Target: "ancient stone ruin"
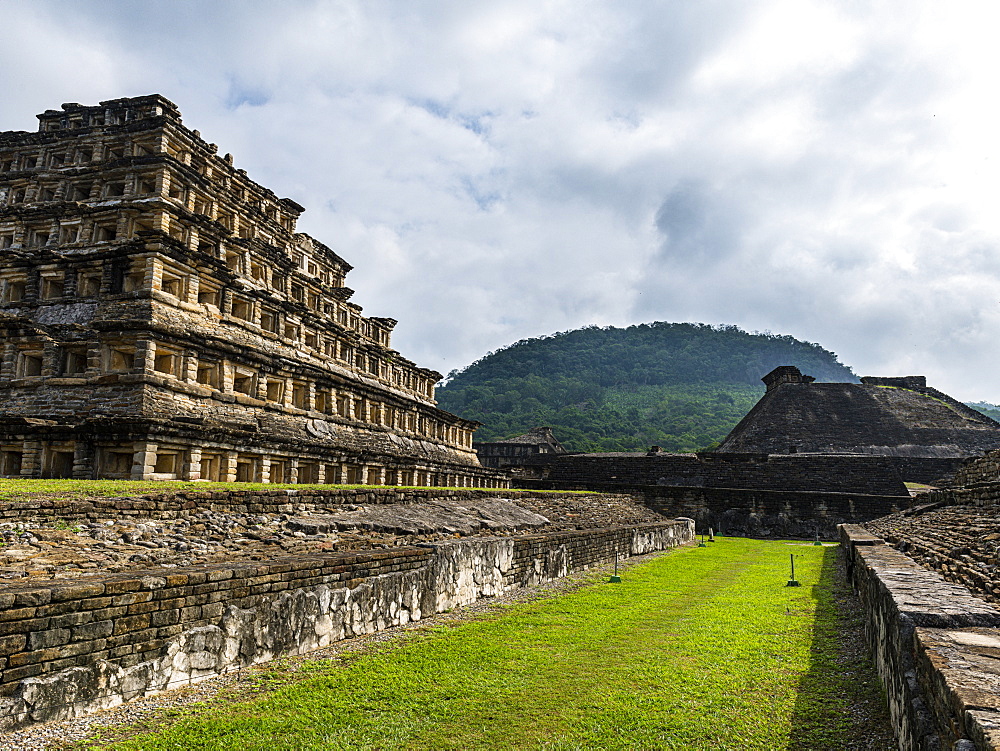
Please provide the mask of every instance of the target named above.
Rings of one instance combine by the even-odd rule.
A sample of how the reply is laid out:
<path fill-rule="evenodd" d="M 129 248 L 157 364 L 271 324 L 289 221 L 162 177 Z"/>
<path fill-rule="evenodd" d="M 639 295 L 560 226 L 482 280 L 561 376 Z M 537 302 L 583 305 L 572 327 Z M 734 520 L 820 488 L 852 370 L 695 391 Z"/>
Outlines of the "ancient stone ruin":
<path fill-rule="evenodd" d="M 490 442 L 477 442 L 472 445 L 484 466 L 509 470 L 518 474 L 522 473 L 525 462 L 535 458 L 547 459 L 552 457 L 567 454 L 566 450 L 554 435 L 550 427 L 540 426 L 532 429 L 523 435 L 508 439 Z"/>
<path fill-rule="evenodd" d="M 963 464 L 989 450 L 1000 448 L 1000 424 L 928 385 L 922 376 L 861 378 L 862 383 L 819 383 L 793 366 L 780 366 L 762 378 L 768 388 L 764 396 L 730 433 L 716 451 L 672 455 L 654 446 L 648 452 L 566 453 L 548 428 L 537 428 L 527 434 L 502 441 L 475 444 L 482 463 L 509 470 L 520 487 L 604 489 L 609 486 L 753 489 L 757 490 L 831 492 L 906 497 L 905 482 L 934 484 L 953 475 Z"/>
<path fill-rule="evenodd" d="M 997 563 L 1000 552 L 1000 529 L 997 522 L 1000 505 L 1000 452 L 994 451 L 961 467 L 951 488 L 934 490 L 919 497 L 919 503 L 906 510 L 861 525 L 845 525 L 841 530 L 842 545 L 846 554 L 849 575 L 860 598 L 865 620 L 865 632 L 886 692 L 892 723 L 901 749 L 955 748 L 970 751 L 1000 748 L 1000 573 Z"/>
<path fill-rule="evenodd" d="M 655 446 L 646 452 L 574 453 L 564 451 L 549 428 L 537 428 L 525 435 L 503 441 L 475 444 L 482 463 L 508 470 L 515 487 L 533 489 L 586 490 L 637 494 L 663 515 L 692 517 L 700 526 L 732 535 L 835 538 L 837 524 L 863 522 L 906 509 L 914 502 L 907 484 L 943 486 L 973 458 L 1000 446 L 1000 424 L 926 384 L 924 376 L 864 377 L 861 383 L 820 383 L 791 365 L 779 367 L 762 377 L 768 391 L 716 450 L 683 455 L 664 452 Z"/>
<path fill-rule="evenodd" d="M 693 542 L 695 525 L 688 519 L 667 520 L 627 496 L 505 493 L 469 488 L 310 488 L 169 491 L 141 497 L 51 499 L 42 494 L 0 505 L 0 623 L 0 732 L 33 722 L 79 716 L 136 698 L 288 654 L 299 654 L 347 638 L 407 624 L 512 589 L 530 586 L 624 558 Z"/>
<path fill-rule="evenodd" d="M 103 102 L 98 106 L 71 104 L 40 114 L 38 132 L 0 132 L 0 476 L 465 486 L 505 486 L 502 475 L 482 469 L 472 449 L 472 433 L 478 424 L 437 409 L 433 394 L 438 372 L 417 366 L 390 347 L 394 319 L 364 316 L 344 283 L 351 266 L 332 249 L 295 229 L 303 207 L 264 188 L 182 123 L 178 107 L 158 94 Z"/>
<path fill-rule="evenodd" d="M 929 482 L 954 471 L 966 460 L 1000 447 L 1000 424 L 938 390 L 927 386 L 924 376 L 882 377 L 863 377 L 860 383 L 817 383 L 793 366 L 780 366 L 762 378 L 768 390 L 744 419 L 732 430 L 718 449 L 720 453 L 758 452 L 772 454 L 800 453 L 883 456 L 892 457 L 905 481 Z"/>

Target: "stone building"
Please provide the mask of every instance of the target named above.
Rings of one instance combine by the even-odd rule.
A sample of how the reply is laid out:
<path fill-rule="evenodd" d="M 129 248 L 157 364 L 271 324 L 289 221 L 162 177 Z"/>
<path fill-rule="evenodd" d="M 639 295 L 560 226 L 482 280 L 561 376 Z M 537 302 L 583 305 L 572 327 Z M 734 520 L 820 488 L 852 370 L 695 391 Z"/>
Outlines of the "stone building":
<path fill-rule="evenodd" d="M 103 102 L 98 106 L 71 104 L 41 114 L 38 132 L 0 132 L 0 476 L 491 486 L 506 484 L 500 475 L 481 467 L 472 448 L 472 433 L 479 424 L 437 409 L 433 393 L 439 374 L 413 364 L 390 347 L 393 319 L 364 316 L 344 283 L 351 266 L 329 247 L 295 229 L 303 207 L 262 187 L 183 123 L 176 106 L 158 94 Z"/>
<path fill-rule="evenodd" d="M 968 459 L 1000 447 L 1000 424 L 927 384 L 924 376 L 862 377 L 860 383 L 818 383 L 792 366 L 780 366 L 763 377 L 767 392 L 719 446 L 718 453 L 819 454 L 862 455 L 892 457 L 905 480 L 930 483 L 957 470 Z"/>
<path fill-rule="evenodd" d="M 519 470 L 526 460 L 535 457 L 545 458 L 567 454 L 566 450 L 554 435 L 550 427 L 541 426 L 532 429 L 523 435 L 512 438 L 490 442 L 475 442 L 472 447 L 477 451 L 480 461 L 484 466 L 510 470 Z"/>
<path fill-rule="evenodd" d="M 763 397 L 729 434 L 716 451 L 693 454 L 668 454 L 654 447 L 648 452 L 587 454 L 531 451 L 531 442 L 547 443 L 547 435 L 531 433 L 504 441 L 478 445 L 481 460 L 511 471 L 515 486 L 532 488 L 608 490 L 611 486 L 697 488 L 792 492 L 804 491 L 848 493 L 890 497 L 908 494 L 905 482 L 936 485 L 948 481 L 969 459 L 1000 448 L 1000 424 L 928 385 L 923 376 L 863 377 L 860 383 L 819 383 L 793 366 L 780 366 L 761 378 L 767 389 Z"/>

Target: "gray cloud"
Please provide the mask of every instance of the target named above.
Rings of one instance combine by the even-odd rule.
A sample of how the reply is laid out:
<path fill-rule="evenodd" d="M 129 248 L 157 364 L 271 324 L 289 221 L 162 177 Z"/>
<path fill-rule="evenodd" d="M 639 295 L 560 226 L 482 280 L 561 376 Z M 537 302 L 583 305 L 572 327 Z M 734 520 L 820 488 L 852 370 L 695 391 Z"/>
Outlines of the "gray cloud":
<path fill-rule="evenodd" d="M 0 129 L 34 129 L 34 114 L 68 101 L 90 102 L 157 91 L 178 102 L 186 120 L 260 182 L 308 207 L 300 225 L 356 265 L 349 281 L 368 312 L 400 319 L 395 342 L 404 354 L 445 372 L 517 339 L 590 324 L 625 324 L 648 320 L 696 320 L 792 334 L 831 348 L 862 373 L 919 372 L 959 396 L 1000 401 L 1000 355 L 994 344 L 1000 324 L 1000 223 L 991 202 L 998 179 L 991 72 L 998 64 L 980 8 L 920 2 L 899 6 L 780 0 L 582 4 L 568 0 L 499 0 L 489 3 L 371 0 L 95 2 L 0 0 L 5 33 Z"/>

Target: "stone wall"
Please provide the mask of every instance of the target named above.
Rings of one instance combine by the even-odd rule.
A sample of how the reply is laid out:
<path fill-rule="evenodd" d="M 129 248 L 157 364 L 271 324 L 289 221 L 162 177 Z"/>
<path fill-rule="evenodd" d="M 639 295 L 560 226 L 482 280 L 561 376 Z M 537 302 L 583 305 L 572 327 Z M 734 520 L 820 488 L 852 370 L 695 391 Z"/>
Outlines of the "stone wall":
<path fill-rule="evenodd" d="M 944 458 L 922 457 L 893 456 L 885 458 L 896 467 L 904 481 L 938 486 L 951 484 L 956 473 L 968 459 L 963 457 L 948 457 Z"/>
<path fill-rule="evenodd" d="M 904 496 L 908 494 L 894 458 L 881 456 L 798 454 L 744 454 L 705 452 L 697 454 L 586 454 L 546 457 L 538 461 L 546 463 L 542 475 L 547 484 L 540 486 L 529 480 L 515 479 L 518 486 L 569 489 L 594 489 L 595 485 L 605 486 L 609 484 L 754 489 L 792 491 L 817 491 Z"/>
<path fill-rule="evenodd" d="M 984 508 L 1000 506 L 1000 483 L 985 483 L 971 486 L 938 489 L 918 496 L 921 506 L 937 506 L 968 505 Z"/>
<path fill-rule="evenodd" d="M 635 526 L 499 538 L 482 538 L 404 548 L 282 559 L 250 564 L 206 566 L 109 576 L 65 583 L 53 581 L 0 589 L 0 726 L 11 727 L 25 723 L 77 716 L 148 694 L 286 654 L 301 653 L 349 637 L 404 624 L 511 588 L 536 584 L 591 565 L 680 545 L 693 540 L 693 524 L 689 519 Z"/>
<path fill-rule="evenodd" d="M 1000 482 L 1000 451 L 992 451 L 974 460 L 968 462 L 955 473 L 953 485 L 959 487 L 974 485 L 984 483 L 995 483 Z"/>
<path fill-rule="evenodd" d="M 822 539 L 837 539 L 837 525 L 844 523 L 860 523 L 908 508 L 912 504 L 909 497 L 822 492 L 657 486 L 632 486 L 609 483 L 590 487 L 597 492 L 629 493 L 653 510 L 669 518 L 681 516 L 694 519 L 700 532 L 711 528 L 718 533 L 732 536 L 794 538 L 812 538 L 817 532 Z"/>
<path fill-rule="evenodd" d="M 996 657 L 1000 656 L 1000 611 L 972 595 L 963 586 L 945 581 L 937 572 L 929 571 L 858 526 L 841 526 L 841 542 L 850 578 L 865 612 L 865 633 L 888 698 L 890 713 L 900 749 L 982 751 L 1000 747 L 1000 668 Z"/>
<path fill-rule="evenodd" d="M 792 538 L 810 538 L 817 534 L 823 539 L 836 539 L 838 524 L 865 521 L 908 507 L 910 503 L 909 497 L 884 496 L 822 492 L 755 490 L 716 488 L 650 488 L 642 496 L 647 506 L 668 517 L 683 516 L 695 519 L 700 530 L 710 527 L 721 534 L 732 536 Z"/>
<path fill-rule="evenodd" d="M 1000 532 L 997 527 L 997 509 L 991 506 L 926 504 L 914 507 L 910 510 L 876 519 L 864 525 L 867 530 L 926 568 L 938 571 L 946 580 L 963 585 L 977 596 L 995 604 L 1000 603 L 1000 572 L 996 563 L 1000 557 Z"/>

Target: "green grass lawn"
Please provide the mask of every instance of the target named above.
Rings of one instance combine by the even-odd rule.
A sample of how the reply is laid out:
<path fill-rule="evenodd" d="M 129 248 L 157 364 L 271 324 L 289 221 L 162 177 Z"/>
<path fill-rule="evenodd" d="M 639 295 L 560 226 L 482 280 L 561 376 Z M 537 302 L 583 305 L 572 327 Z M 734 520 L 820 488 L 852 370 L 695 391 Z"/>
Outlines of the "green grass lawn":
<path fill-rule="evenodd" d="M 722 537 L 708 548 L 683 547 L 625 572 L 622 584 L 598 583 L 567 594 L 503 608 L 480 620 L 420 630 L 396 645 L 338 660 L 314 660 L 306 664 L 307 676 L 246 702 L 217 701 L 168 721 L 166 729 L 112 744 L 115 749 L 816 749 L 890 748 L 879 689 L 862 652 L 844 645 L 843 631 L 859 627 L 836 571 L 837 548 Z M 787 588 L 790 552 L 795 554 L 799 588 Z"/>
<path fill-rule="evenodd" d="M 385 489 L 390 486 L 344 485 L 323 484 L 319 485 L 293 484 L 204 482 L 200 481 L 144 480 L 87 480 L 65 479 L 22 479 L 0 478 L 0 500 L 15 500 L 36 495 L 55 496 L 67 499 L 80 499 L 194 491 L 200 492 L 209 491 L 266 490 L 292 489 L 296 490 L 352 488 Z"/>
<path fill-rule="evenodd" d="M 50 500 L 83 500 L 95 498 L 117 497 L 189 491 L 279 490 L 284 489 L 303 491 L 311 489 L 366 489 L 381 490 L 420 487 L 423 491 L 430 488 L 419 486 L 305 484 L 239 483 L 189 481 L 151 480 L 140 481 L 128 480 L 25 479 L 0 478 L 0 501 L 13 501 L 42 496 Z M 510 489 L 458 488 L 453 486 L 442 489 L 453 491 L 462 489 L 477 490 L 501 494 L 510 493 Z M 532 493 L 561 493 L 588 494 L 588 491 L 553 491 L 533 490 Z"/>

